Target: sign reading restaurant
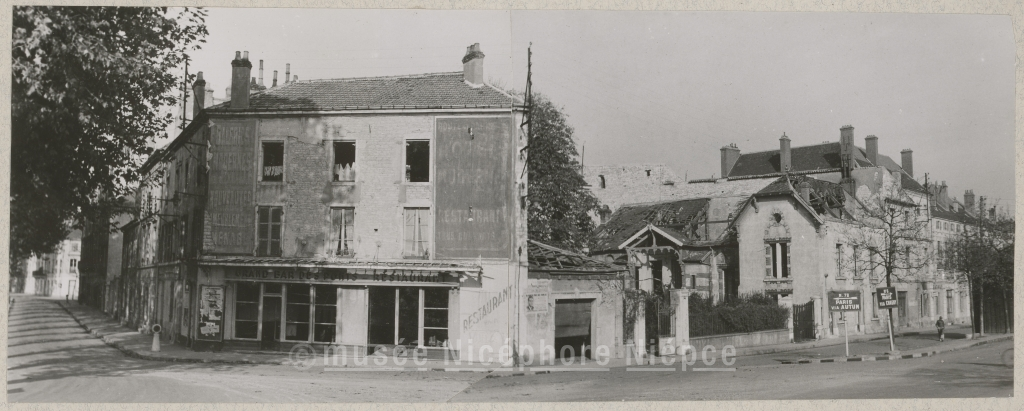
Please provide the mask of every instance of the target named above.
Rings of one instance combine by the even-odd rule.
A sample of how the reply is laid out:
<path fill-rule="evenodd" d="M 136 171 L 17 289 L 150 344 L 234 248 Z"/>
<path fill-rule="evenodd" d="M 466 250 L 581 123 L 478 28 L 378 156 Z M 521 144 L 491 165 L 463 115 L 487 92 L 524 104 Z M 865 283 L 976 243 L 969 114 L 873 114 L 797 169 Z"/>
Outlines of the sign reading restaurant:
<path fill-rule="evenodd" d="M 850 311 L 861 311 L 861 295 L 860 291 L 829 291 L 828 298 L 829 310 L 833 312 Z"/>
<path fill-rule="evenodd" d="M 261 267 L 225 267 L 226 279 L 239 281 L 282 282 L 296 282 L 334 284 L 368 284 L 383 285 L 380 283 L 438 283 L 450 285 L 458 285 L 459 281 L 458 273 L 449 271 L 432 271 L 389 269 L 337 268 L 314 268 L 280 267 L 275 268 Z"/>

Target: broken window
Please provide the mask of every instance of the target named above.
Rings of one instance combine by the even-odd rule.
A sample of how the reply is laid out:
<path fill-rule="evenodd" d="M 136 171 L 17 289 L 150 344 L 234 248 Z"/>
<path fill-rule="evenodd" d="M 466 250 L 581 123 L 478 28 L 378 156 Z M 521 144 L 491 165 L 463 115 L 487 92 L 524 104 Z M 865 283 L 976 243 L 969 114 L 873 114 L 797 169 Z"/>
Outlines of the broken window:
<path fill-rule="evenodd" d="M 333 144 L 334 159 L 332 172 L 333 176 L 333 181 L 355 181 L 355 157 L 356 151 L 355 142 L 347 141 L 338 141 Z"/>
<path fill-rule="evenodd" d="M 331 215 L 332 220 L 331 249 L 334 255 L 339 256 L 352 256 L 354 253 L 352 241 L 353 237 L 354 215 L 354 208 L 331 208 Z"/>
<path fill-rule="evenodd" d="M 429 141 L 406 141 L 406 148 L 405 181 L 410 182 L 429 182 L 430 156 L 430 145 Z"/>
<path fill-rule="evenodd" d="M 429 208 L 406 208 L 404 217 L 405 221 L 404 246 L 404 256 L 416 258 L 429 258 L 429 240 L 431 236 L 429 221 Z"/>
<path fill-rule="evenodd" d="M 277 182 L 283 181 L 284 167 L 284 142 L 264 142 L 262 145 L 263 152 L 262 165 L 262 181 Z"/>
<path fill-rule="evenodd" d="M 257 255 L 262 256 L 281 256 L 281 238 L 283 211 L 283 207 L 258 207 L 258 244 Z"/>

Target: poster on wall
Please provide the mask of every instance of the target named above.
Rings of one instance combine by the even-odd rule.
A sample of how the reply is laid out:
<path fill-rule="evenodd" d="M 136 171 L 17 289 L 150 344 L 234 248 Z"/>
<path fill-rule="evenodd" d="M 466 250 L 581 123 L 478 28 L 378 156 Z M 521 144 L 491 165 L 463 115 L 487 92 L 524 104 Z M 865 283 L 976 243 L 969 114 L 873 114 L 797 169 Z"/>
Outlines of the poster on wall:
<path fill-rule="evenodd" d="M 223 287 L 217 286 L 200 286 L 200 306 L 197 339 L 208 341 L 221 341 L 222 337 L 224 305 L 224 294 Z"/>
<path fill-rule="evenodd" d="M 256 123 L 250 120 L 240 121 L 230 121 L 221 120 L 211 123 L 210 139 L 208 144 L 207 153 L 209 175 L 208 180 L 209 194 L 206 206 L 207 225 L 210 235 L 204 240 L 204 247 L 209 253 L 220 254 L 252 254 L 254 247 L 254 239 L 255 215 L 253 211 L 254 201 L 254 165 L 256 133 Z"/>
<path fill-rule="evenodd" d="M 501 117 L 452 118 L 437 119 L 436 127 L 435 175 L 436 211 L 436 253 L 438 258 L 509 258 L 511 254 L 511 233 L 513 228 L 514 150 L 514 124 L 511 116 Z"/>

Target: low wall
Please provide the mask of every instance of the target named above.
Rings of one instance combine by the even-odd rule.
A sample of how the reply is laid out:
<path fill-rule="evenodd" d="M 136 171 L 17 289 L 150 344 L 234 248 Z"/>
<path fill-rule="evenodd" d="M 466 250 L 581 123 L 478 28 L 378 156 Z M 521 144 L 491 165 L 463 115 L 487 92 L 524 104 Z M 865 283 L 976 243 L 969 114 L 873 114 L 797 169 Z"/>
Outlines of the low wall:
<path fill-rule="evenodd" d="M 789 329 L 779 329 L 745 333 L 727 334 L 697 337 L 690 339 L 690 345 L 694 347 L 695 351 L 701 352 L 705 346 L 712 346 L 719 351 L 728 345 L 738 348 L 773 345 L 789 343 Z"/>

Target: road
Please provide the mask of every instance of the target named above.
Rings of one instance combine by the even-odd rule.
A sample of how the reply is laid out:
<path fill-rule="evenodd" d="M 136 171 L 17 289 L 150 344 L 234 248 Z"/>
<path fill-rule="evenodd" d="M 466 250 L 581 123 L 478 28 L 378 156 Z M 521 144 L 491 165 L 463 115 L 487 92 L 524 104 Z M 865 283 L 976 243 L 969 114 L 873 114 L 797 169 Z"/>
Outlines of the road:
<path fill-rule="evenodd" d="M 734 372 L 628 372 L 621 368 L 606 372 L 560 372 L 542 375 L 488 378 L 483 373 L 433 372 L 332 372 L 319 365 L 305 371 L 282 365 L 225 365 L 154 362 L 128 357 L 89 335 L 53 301 L 23 297 L 14 305 L 8 327 L 8 402 L 469 402 L 492 401 L 598 401 L 824 399 L 981 397 L 1007 397 L 1012 395 L 1012 370 L 1002 365 L 1001 354 L 1013 344 L 1008 341 L 922 359 L 879 362 L 742 367 Z"/>

